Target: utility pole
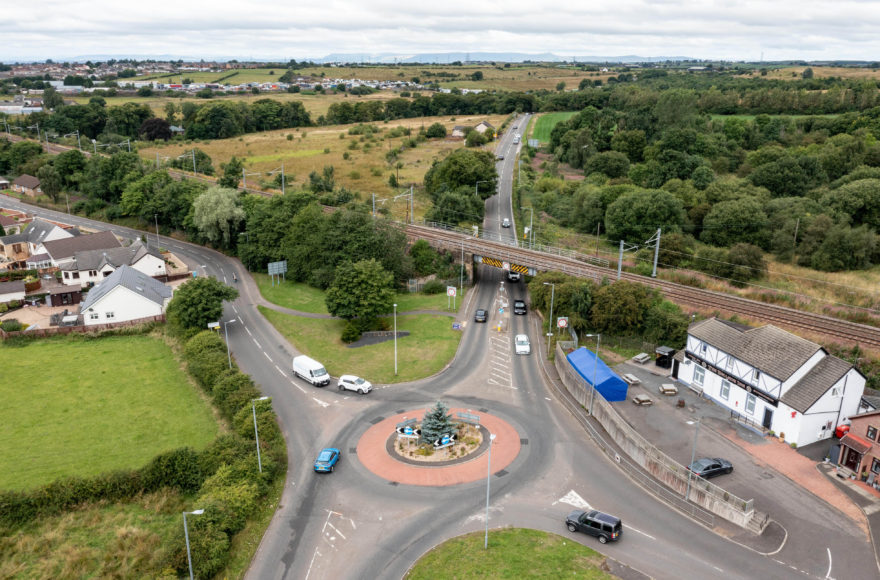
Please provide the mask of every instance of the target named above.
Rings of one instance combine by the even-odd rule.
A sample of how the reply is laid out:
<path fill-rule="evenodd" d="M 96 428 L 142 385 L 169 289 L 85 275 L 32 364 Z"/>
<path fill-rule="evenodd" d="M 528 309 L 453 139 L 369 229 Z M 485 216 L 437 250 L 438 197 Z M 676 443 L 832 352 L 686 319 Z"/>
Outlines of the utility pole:
<path fill-rule="evenodd" d="M 193 163 L 193 168 L 194 174 L 196 174 L 197 176 L 196 161 L 194 150 L 194 147 L 191 151 L 192 155 Z"/>
<path fill-rule="evenodd" d="M 796 248 L 797 244 L 797 237 L 799 226 L 799 224 L 800 218 L 797 218 L 795 231 L 794 234 L 794 245 L 793 250 Z"/>
<path fill-rule="evenodd" d="M 661 234 L 661 230 L 659 227 L 654 237 L 646 241 L 646 245 L 647 244 L 655 240 L 655 248 L 653 266 L 652 277 L 656 278 L 657 271 L 657 267 Z"/>

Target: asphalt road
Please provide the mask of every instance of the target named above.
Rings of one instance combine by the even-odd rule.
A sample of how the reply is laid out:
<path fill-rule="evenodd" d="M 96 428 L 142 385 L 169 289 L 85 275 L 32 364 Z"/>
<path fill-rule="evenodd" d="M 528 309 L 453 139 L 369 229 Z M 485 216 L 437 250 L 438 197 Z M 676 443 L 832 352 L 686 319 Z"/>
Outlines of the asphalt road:
<path fill-rule="evenodd" d="M 426 408 L 441 399 L 451 405 L 498 415 L 516 428 L 521 439 L 521 452 L 511 465 L 492 475 L 489 525 L 532 527 L 566 535 L 655 578 L 876 578 L 876 568 L 868 545 L 854 544 L 831 559 L 824 536 L 810 527 L 810 514 L 800 514 L 803 525 L 788 530 L 798 547 L 797 554 L 764 556 L 713 533 L 661 503 L 630 480 L 592 444 L 578 423 L 555 401 L 543 378 L 537 317 L 499 314 L 496 305 L 526 296 L 524 284 L 503 283 L 501 271 L 481 265 L 477 270 L 479 282 L 459 319 L 470 321 L 477 306 L 492 309 L 489 324 L 466 324 L 457 355 L 445 372 L 421 381 L 377 388 L 367 397 L 312 387 L 291 376 L 290 359 L 297 353 L 257 312 L 258 293 L 238 261 L 201 247 L 163 237 L 162 243 L 200 272 L 231 283 L 232 271 L 238 272 L 240 297 L 226 308 L 230 345 L 238 364 L 272 400 L 288 446 L 288 472 L 283 498 L 246 577 L 256 579 L 400 578 L 421 555 L 447 538 L 485 528 L 486 481 L 447 487 L 421 487 L 395 484 L 366 470 L 352 452 L 361 434 L 379 419 L 399 412 Z M 622 541 L 602 546 L 590 537 L 568 533 L 562 519 L 574 507 L 587 505 L 618 515 L 625 521 Z M 487 201 L 487 229 L 510 209 L 510 189 L 503 186 L 512 176 L 514 155 L 505 153 L 498 195 Z M 313 457 L 324 446 L 336 446 L 344 451 L 340 467 L 331 475 L 315 475 L 312 470 Z M 107 228 L 106 224 L 36 208 L 4 197 L 1 204 L 70 223 Z M 531 356 L 513 355 L 512 335 L 528 333 L 534 346 Z M 135 239 L 144 232 L 109 225 L 116 235 Z M 498 316 L 507 316 L 508 332 L 491 330 Z M 497 232 L 513 241 L 513 230 L 501 231 L 499 220 L 494 223 Z"/>

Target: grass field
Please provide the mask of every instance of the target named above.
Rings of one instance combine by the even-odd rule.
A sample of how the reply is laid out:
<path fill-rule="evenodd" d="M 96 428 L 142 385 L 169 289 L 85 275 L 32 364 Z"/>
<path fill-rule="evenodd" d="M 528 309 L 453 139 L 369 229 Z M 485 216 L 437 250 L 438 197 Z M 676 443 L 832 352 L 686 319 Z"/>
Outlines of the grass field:
<path fill-rule="evenodd" d="M 334 166 L 336 183 L 367 196 L 373 192 L 386 201 L 377 203 L 377 207 L 385 207 L 402 218 L 407 209 L 405 200 L 392 201 L 390 193 L 396 195 L 411 184 L 420 185 L 435 159 L 442 159 L 450 152 L 463 146 L 462 140 L 430 139 L 413 148 L 407 147 L 398 158 L 400 188 L 396 189 L 388 185 L 391 172 L 398 172 L 385 158 L 386 153 L 400 146 L 407 137 L 388 137 L 388 132 L 396 127 L 409 128 L 415 137 L 420 128 L 438 122 L 446 126 L 450 134 L 454 125 L 475 125 L 484 120 L 499 127 L 507 117 L 502 115 L 485 116 L 416 118 L 373 124 L 380 130 L 372 137 L 347 134 L 352 125 L 342 125 L 281 130 L 249 134 L 235 138 L 194 143 L 158 143 L 138 149 L 142 157 L 155 163 L 156 155 L 172 159 L 197 146 L 211 157 L 216 171 L 233 156 L 244 159 L 246 171 L 263 174 L 247 178 L 249 184 L 272 181 L 267 172 L 278 170 L 283 162 L 289 187 L 297 188 L 307 184 L 312 170 L 321 173 L 325 166 Z M 417 195 L 415 199 L 415 216 L 420 217 L 429 205 L 428 200 Z"/>
<path fill-rule="evenodd" d="M 404 578 L 408 580 L 447 580 L 537 578 L 555 579 L 562 578 L 577 578 L 603 580 L 610 580 L 614 577 L 602 571 L 603 556 L 593 550 L 562 536 L 537 530 L 513 528 L 489 531 L 488 549 L 484 549 L 484 532 L 477 532 L 454 538 L 434 548 L 421 558 Z"/>
<path fill-rule="evenodd" d="M 880 80 L 880 70 L 869 68 L 831 67 L 811 66 L 815 78 L 839 77 L 845 79 L 861 79 Z M 740 76 L 781 80 L 796 80 L 802 78 L 802 73 L 808 67 L 804 66 L 796 66 L 772 68 L 768 67 L 767 75 L 761 77 L 760 68 Z"/>
<path fill-rule="evenodd" d="M 325 302 L 325 292 L 302 283 L 287 281 L 273 286 L 270 278 L 267 274 L 252 273 L 263 297 L 268 301 L 274 304 L 302 312 L 328 314 Z M 398 312 L 403 312 L 415 310 L 447 310 L 447 297 L 445 293 L 432 295 L 413 293 L 402 293 L 397 295 L 395 301 L 398 305 Z M 461 307 L 462 297 L 457 296 L 456 311 Z M 464 288 L 465 296 L 469 288 Z"/>
<path fill-rule="evenodd" d="M 324 364 L 330 375 L 357 374 L 376 384 L 412 381 L 429 376 L 441 370 L 453 357 L 461 337 L 461 331 L 451 330 L 453 317 L 440 315 L 419 315 L 397 316 L 398 331 L 409 331 L 411 335 L 397 339 L 399 376 L 394 375 L 394 340 L 351 349 L 339 339 L 345 322 L 337 319 L 310 319 L 283 314 L 264 307 L 259 307 L 260 311 L 275 328 L 300 351 Z"/>
<path fill-rule="evenodd" d="M 183 446 L 203 448 L 217 436 L 218 428 L 210 407 L 202 401 L 166 345 L 161 340 L 144 336 L 130 336 L 90 340 L 75 338 L 46 339 L 18 347 L 0 345 L 0 355 L 7 361 L 0 387 L 0 397 L 4 402 L 0 417 L 0 489 L 24 489 L 44 484 L 65 475 L 89 476 L 116 469 L 139 468 L 158 453 Z"/>
<path fill-rule="evenodd" d="M 547 113 L 539 115 L 536 120 L 532 134 L 532 138 L 536 139 L 543 143 L 550 142 L 550 135 L 553 128 L 559 122 L 568 120 L 578 112 L 557 112 L 555 113 Z"/>

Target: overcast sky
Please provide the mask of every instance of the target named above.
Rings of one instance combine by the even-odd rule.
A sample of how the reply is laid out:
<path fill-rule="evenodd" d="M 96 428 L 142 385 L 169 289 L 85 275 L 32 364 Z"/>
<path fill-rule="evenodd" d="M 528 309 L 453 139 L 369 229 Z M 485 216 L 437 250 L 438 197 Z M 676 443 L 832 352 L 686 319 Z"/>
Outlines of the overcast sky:
<path fill-rule="evenodd" d="M 690 56 L 694 58 L 743 60 L 795 59 L 813 60 L 832 59 L 880 60 L 880 0 L 620 0 L 601 2 L 586 0 L 450 0 L 438 1 L 372 0 L 248 0 L 236 2 L 225 0 L 41 0 L 37 2 L 9 2 L 5 4 L 0 61 L 70 59 L 78 56 L 171 55 L 175 57 L 261 59 L 316 58 L 335 53 L 405 55 L 430 52 L 497 52 L 552 53 L 569 58 L 580 55 Z"/>

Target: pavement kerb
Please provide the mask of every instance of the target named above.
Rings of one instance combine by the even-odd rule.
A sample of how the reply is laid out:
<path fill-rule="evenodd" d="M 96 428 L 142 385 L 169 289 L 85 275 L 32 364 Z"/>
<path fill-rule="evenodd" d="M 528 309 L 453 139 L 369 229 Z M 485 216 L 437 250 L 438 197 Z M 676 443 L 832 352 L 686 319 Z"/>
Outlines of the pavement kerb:
<path fill-rule="evenodd" d="M 588 414 L 579 408 L 577 402 L 573 400 L 564 387 L 560 386 L 547 369 L 548 360 L 545 355 L 547 348 L 543 348 L 539 358 L 542 373 L 557 399 L 584 428 L 587 433 L 597 428 L 590 423 Z M 652 497 L 704 528 L 718 536 L 730 542 L 763 556 L 771 556 L 781 551 L 787 542 L 788 530 L 778 522 L 771 518 L 769 523 L 774 523 L 782 529 L 785 534 L 781 543 L 775 550 L 764 552 L 748 545 L 737 541 L 732 538 L 718 532 L 675 506 L 664 501 L 648 490 Z M 626 471 L 615 466 L 619 472 L 643 489 L 646 489 Z M 603 452 L 603 456 L 611 465 L 612 463 Z M 611 442 L 616 448 L 616 442 Z"/>

